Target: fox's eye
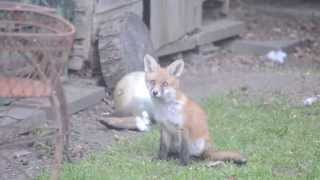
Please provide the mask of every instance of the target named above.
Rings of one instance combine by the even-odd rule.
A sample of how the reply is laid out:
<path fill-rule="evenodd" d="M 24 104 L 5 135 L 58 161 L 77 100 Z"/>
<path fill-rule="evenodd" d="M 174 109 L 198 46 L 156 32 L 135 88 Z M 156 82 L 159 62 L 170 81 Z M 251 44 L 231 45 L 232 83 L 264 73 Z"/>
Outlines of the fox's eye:
<path fill-rule="evenodd" d="M 164 87 L 168 86 L 168 82 L 164 81 L 162 84 L 163 88 Z"/>
<path fill-rule="evenodd" d="M 154 81 L 156 80 L 151 80 L 149 81 L 150 85 L 154 86 L 156 82 Z"/>

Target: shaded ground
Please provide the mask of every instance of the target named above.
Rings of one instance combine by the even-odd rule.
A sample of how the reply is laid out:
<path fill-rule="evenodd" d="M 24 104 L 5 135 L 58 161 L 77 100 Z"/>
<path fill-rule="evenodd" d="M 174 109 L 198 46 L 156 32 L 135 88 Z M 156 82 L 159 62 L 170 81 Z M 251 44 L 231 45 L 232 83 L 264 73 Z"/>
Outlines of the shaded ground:
<path fill-rule="evenodd" d="M 319 74 L 320 50 L 319 45 L 320 21 L 314 21 L 314 19 L 300 19 L 296 17 L 277 17 L 276 15 L 264 14 L 246 6 L 241 7 L 233 11 L 233 16 L 247 22 L 248 30 L 242 37 L 246 39 L 260 39 L 258 40 L 289 38 L 306 40 L 302 46 L 289 53 L 289 57 L 284 65 L 274 64 L 263 57 L 231 54 L 227 49 L 221 49 L 208 57 L 202 57 L 193 52 L 184 53 L 184 57 L 187 64 L 182 83 L 183 89 L 194 98 L 206 97 L 212 94 L 241 93 L 250 98 L 260 98 L 266 102 L 275 100 L 279 96 L 287 96 L 294 105 L 300 105 L 304 98 L 316 94 L 320 94 L 320 72 Z M 125 141 L 138 135 L 142 135 L 142 133 L 129 132 L 120 132 L 107 129 L 96 122 L 96 117 L 107 115 L 112 111 L 112 102 L 106 96 L 106 100 L 95 106 L 85 111 L 72 115 L 71 150 L 73 159 L 78 160 L 88 156 L 92 152 L 104 150 L 110 146 L 114 141 Z M 33 176 L 39 173 L 41 169 L 48 166 L 51 151 L 46 149 L 50 146 L 50 141 L 44 142 L 39 145 L 32 144 L 20 146 L 15 146 L 10 149 L 0 150 L 0 179 L 25 179 L 25 175 L 17 169 L 27 172 L 29 176 Z M 22 150 L 29 152 L 21 157 L 15 158 Z M 9 164 L 4 157 L 13 162 L 13 164 Z"/>

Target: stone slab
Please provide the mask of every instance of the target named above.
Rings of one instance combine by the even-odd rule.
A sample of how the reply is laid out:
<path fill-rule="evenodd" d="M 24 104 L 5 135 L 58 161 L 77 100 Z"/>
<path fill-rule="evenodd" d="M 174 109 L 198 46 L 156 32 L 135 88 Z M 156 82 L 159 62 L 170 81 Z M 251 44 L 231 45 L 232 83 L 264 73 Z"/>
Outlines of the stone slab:
<path fill-rule="evenodd" d="M 38 120 L 45 119 L 46 117 L 46 116 L 45 112 L 39 109 L 24 107 L 15 107 L 9 106 L 11 107 L 1 106 L 0 111 L 0 127 L 3 126 L 5 126 L 11 123 L 14 123 L 14 121 L 29 120 L 37 119 Z"/>
<path fill-rule="evenodd" d="M 299 40 L 273 40 L 267 41 L 249 40 L 240 40 L 233 42 L 230 46 L 231 51 L 234 53 L 245 54 L 264 55 L 273 50 L 280 50 L 288 51 L 300 44 L 302 42 Z"/>
<path fill-rule="evenodd" d="M 32 108 L 23 107 L 9 106 L 1 106 L 0 111 L 0 144 L 4 142 L 8 141 L 18 135 L 23 134 L 27 132 L 29 132 L 33 129 L 38 128 L 45 127 L 46 123 L 45 118 L 46 120 L 46 114 L 43 110 Z"/>
<path fill-rule="evenodd" d="M 64 85 L 65 93 L 67 102 L 67 106 L 70 114 L 72 114 L 80 111 L 96 104 L 100 101 L 105 97 L 105 91 L 103 87 L 89 86 L 84 87 L 72 85 Z M 49 119 L 53 119 L 49 101 L 47 98 L 27 98 L 21 100 L 14 103 L 14 105 L 18 107 L 31 108 L 38 109 L 44 111 L 47 115 L 45 116 Z"/>

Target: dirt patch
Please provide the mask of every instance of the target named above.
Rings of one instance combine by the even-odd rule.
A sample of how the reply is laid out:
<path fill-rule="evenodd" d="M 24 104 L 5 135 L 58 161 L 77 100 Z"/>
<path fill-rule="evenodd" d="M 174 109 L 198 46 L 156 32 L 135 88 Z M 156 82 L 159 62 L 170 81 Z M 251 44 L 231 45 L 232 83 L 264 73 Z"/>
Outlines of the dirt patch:
<path fill-rule="evenodd" d="M 276 96 L 287 96 L 294 105 L 301 105 L 304 98 L 320 93 L 319 75 L 320 63 L 320 40 L 319 36 L 320 30 L 320 17 L 317 22 L 312 18 L 289 16 L 278 16 L 274 14 L 260 12 L 247 4 L 242 6 L 238 7 L 232 11 L 232 16 L 245 22 L 248 28 L 241 36 L 243 39 L 247 39 L 261 41 L 269 40 L 298 39 L 303 42 L 296 48 L 288 52 L 288 57 L 284 64 L 273 63 L 264 56 L 244 55 L 233 54 L 227 49 L 221 49 L 209 57 L 205 57 L 192 52 L 188 52 L 184 53 L 184 58 L 187 63 L 187 70 L 184 74 L 183 81 L 184 88 L 194 97 L 208 96 L 214 94 L 226 94 L 232 91 L 238 91 L 250 97 L 266 99 L 271 99 Z M 255 1 L 255 5 L 265 5 L 264 1 Z M 275 7 L 280 7 L 286 5 L 280 3 Z M 299 5 L 290 7 L 298 9 Z M 225 45 L 223 42 L 219 44 Z"/>
<path fill-rule="evenodd" d="M 262 56 L 239 55 L 233 54 L 227 49 L 222 48 L 209 56 L 201 56 L 195 51 L 191 51 L 183 53 L 184 58 L 186 62 L 186 70 L 183 75 L 182 84 L 182 88 L 191 96 L 197 99 L 209 96 L 213 94 L 216 95 L 226 94 L 232 92 L 240 92 L 250 98 L 260 98 L 266 102 L 276 100 L 278 96 L 286 96 L 291 99 L 292 103 L 300 105 L 303 98 L 311 96 L 315 94 L 320 94 L 320 84 L 319 61 L 320 53 L 319 24 L 311 19 L 307 20 L 302 20 L 295 17 L 286 17 L 260 13 L 251 8 L 245 7 L 241 7 L 232 11 L 232 16 L 244 21 L 247 23 L 248 31 L 241 35 L 245 39 L 263 40 L 282 39 L 302 39 L 306 41 L 299 47 L 288 54 L 288 58 L 283 65 L 276 64 L 271 62 Z M 101 102 L 95 106 L 81 112 L 74 114 L 71 121 L 71 145 L 70 149 L 73 160 L 77 161 L 86 158 L 89 154 L 107 150 L 114 142 L 118 141 L 127 140 L 143 134 L 130 131 L 116 131 L 105 128 L 96 121 L 96 117 L 103 116 L 107 116 L 112 110 L 112 102 L 108 96 L 105 101 Z M 27 179 L 25 173 L 31 178 L 40 173 L 42 169 L 49 167 L 51 155 L 51 139 L 46 141 L 36 142 L 19 145 L 4 149 L 0 149 L 0 179 Z M 86 83 L 83 79 L 76 76 L 72 81 L 76 81 L 80 83 Z M 18 157 L 17 155 L 22 152 L 28 152 Z"/>

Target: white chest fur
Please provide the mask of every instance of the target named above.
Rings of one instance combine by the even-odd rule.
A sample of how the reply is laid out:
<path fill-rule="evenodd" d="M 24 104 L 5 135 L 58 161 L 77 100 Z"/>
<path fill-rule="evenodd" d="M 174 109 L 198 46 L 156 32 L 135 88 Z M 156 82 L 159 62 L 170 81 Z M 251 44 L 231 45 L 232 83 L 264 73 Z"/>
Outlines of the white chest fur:
<path fill-rule="evenodd" d="M 160 102 L 155 100 L 154 103 L 154 109 L 155 117 L 156 121 L 157 121 L 165 126 L 170 129 L 173 128 L 178 128 L 182 127 L 183 123 L 183 116 L 182 111 L 183 103 L 176 101 L 168 103 L 164 102 Z"/>

